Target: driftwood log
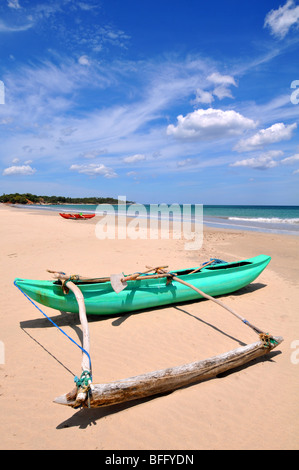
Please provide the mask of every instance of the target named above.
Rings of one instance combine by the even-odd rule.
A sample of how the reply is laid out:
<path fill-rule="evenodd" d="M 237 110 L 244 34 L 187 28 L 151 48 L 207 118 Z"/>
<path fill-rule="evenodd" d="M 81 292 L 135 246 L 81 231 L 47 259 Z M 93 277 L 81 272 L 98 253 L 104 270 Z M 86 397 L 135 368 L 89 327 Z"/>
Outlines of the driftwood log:
<path fill-rule="evenodd" d="M 219 374 L 241 366 L 255 359 L 268 353 L 284 340 L 280 337 L 274 337 L 275 342 L 265 343 L 261 341 L 238 348 L 220 355 L 203 360 L 184 365 L 148 373 L 114 382 L 103 384 L 93 384 L 87 406 L 87 400 L 80 403 L 84 407 L 88 406 L 92 408 L 108 406 L 156 395 L 173 391 L 182 387 L 216 377 Z M 53 401 L 56 403 L 73 407 L 78 407 L 77 394 L 77 388 L 69 393 L 58 397 Z"/>

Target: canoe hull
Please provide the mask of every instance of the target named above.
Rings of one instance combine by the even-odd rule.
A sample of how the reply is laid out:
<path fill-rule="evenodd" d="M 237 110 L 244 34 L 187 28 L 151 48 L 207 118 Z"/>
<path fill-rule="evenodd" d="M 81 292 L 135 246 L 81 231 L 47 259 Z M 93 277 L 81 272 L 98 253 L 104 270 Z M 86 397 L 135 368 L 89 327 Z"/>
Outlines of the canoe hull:
<path fill-rule="evenodd" d="M 94 215 L 96 214 L 75 214 L 63 213 L 59 213 L 60 216 L 66 219 L 73 219 L 75 220 L 80 219 L 87 220 L 85 219 L 90 219 L 96 216 Z"/>
<path fill-rule="evenodd" d="M 203 298 L 202 296 L 188 287 L 174 280 L 168 284 L 166 278 L 146 279 L 147 275 L 144 275 L 144 279 L 135 281 L 128 281 L 125 289 L 116 295 L 109 282 L 97 283 L 76 282 L 83 294 L 87 314 L 100 315 L 111 315 L 127 313 L 133 311 L 190 301 Z M 235 263 L 229 263 L 220 265 L 203 267 L 200 272 L 192 274 L 185 274 L 185 270 L 176 271 L 177 276 L 212 296 L 218 296 L 234 292 L 253 282 L 267 266 L 271 258 L 265 255 L 259 256 Z M 15 284 L 29 297 L 43 305 L 57 310 L 78 313 L 78 304 L 72 292 L 64 294 L 61 285 L 56 281 L 43 281 L 16 279 Z"/>

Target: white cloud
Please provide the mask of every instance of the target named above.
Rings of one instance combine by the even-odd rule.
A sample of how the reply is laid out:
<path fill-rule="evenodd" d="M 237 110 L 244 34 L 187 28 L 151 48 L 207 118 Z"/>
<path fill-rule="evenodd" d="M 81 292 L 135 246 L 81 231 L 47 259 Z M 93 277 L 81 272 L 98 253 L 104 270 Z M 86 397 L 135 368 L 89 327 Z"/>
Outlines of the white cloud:
<path fill-rule="evenodd" d="M 6 125 L 11 123 L 12 122 L 12 118 L 8 117 L 9 118 L 4 118 L 0 120 L 0 125 Z"/>
<path fill-rule="evenodd" d="M 277 150 L 272 150 L 274 151 L 269 151 L 262 154 L 258 157 L 255 157 L 237 161 L 234 163 L 230 164 L 230 166 L 235 167 L 248 167 L 258 169 L 263 169 L 261 170 L 272 168 L 282 164 L 283 165 L 290 165 L 295 164 L 299 162 L 299 154 L 279 160 L 274 160 L 277 158 L 282 156 L 284 152 Z"/>
<path fill-rule="evenodd" d="M 8 0 L 8 7 L 15 9 L 19 9 L 22 7 L 19 5 L 19 1 L 17 0 Z"/>
<path fill-rule="evenodd" d="M 97 5 L 91 5 L 85 2 L 78 2 L 78 6 L 83 10 L 87 10 L 86 11 L 95 9 L 96 7 L 97 9 Z"/>
<path fill-rule="evenodd" d="M 248 167 L 256 169 L 264 170 L 267 169 L 272 168 L 278 165 L 278 162 L 273 159 L 271 155 L 267 155 L 265 154 L 258 157 L 255 157 L 237 161 L 235 163 L 231 164 L 230 165 L 230 166 L 235 167 Z"/>
<path fill-rule="evenodd" d="M 2 174 L 5 176 L 10 175 L 33 175 L 36 171 L 37 170 L 33 168 L 28 165 L 17 166 L 15 165 L 4 169 L 4 170 Z"/>
<path fill-rule="evenodd" d="M 218 86 L 213 90 L 213 94 L 218 97 L 217 98 L 221 100 L 226 97 L 233 98 L 233 96 L 230 89 L 228 87 L 224 86 Z"/>
<path fill-rule="evenodd" d="M 191 104 L 195 105 L 200 103 L 207 104 L 211 104 L 214 100 L 213 94 L 211 92 L 205 91 L 199 88 L 196 91 L 196 96 L 194 100 L 192 100 Z"/>
<path fill-rule="evenodd" d="M 52 63 L 48 60 L 34 65 L 29 64 L 8 73 L 4 78 L 10 92 L 10 100 L 5 110 L 0 105 L 0 122 L 2 112 L 11 117 L 13 124 L 20 127 L 15 135 L 5 133 L 5 141 L 1 141 L 0 156 L 9 153 L 14 156 L 19 156 L 19 149 L 28 145 L 32 150 L 30 158 L 42 160 L 48 157 L 52 162 L 64 162 L 68 168 L 74 163 L 82 164 L 90 162 L 84 159 L 93 158 L 109 151 L 109 158 L 103 157 L 93 161 L 115 168 L 110 159 L 117 159 L 117 164 L 130 165 L 122 159 L 140 154 L 146 148 L 146 155 L 153 155 L 157 148 L 164 148 L 168 143 L 165 137 L 165 125 L 160 123 L 153 129 L 149 129 L 148 124 L 164 115 L 179 100 L 188 99 L 193 91 L 201 85 L 202 75 L 208 75 L 205 64 L 186 61 L 182 63 L 167 62 L 162 65 L 151 61 L 141 64 L 113 61 L 103 64 L 95 62 L 89 67 L 85 67 L 70 58 L 61 57 L 60 63 Z M 124 74 L 137 98 L 127 101 L 127 93 L 125 89 L 125 103 L 120 101 L 117 105 L 112 98 L 115 88 L 119 93 Z M 95 102 L 90 101 L 90 95 L 93 89 L 97 90 Z M 85 113 L 81 113 L 84 104 L 90 107 Z M 146 160 L 150 164 L 157 165 L 151 157 Z M 86 91 L 88 95 L 88 104 L 85 98 Z M 95 173 L 94 168 L 88 170 Z M 74 162 L 74 156 L 79 157 Z M 135 83 L 136 74 L 138 85 Z M 169 83 L 169 76 L 173 77 Z M 99 153 L 92 153 L 100 149 Z M 42 146 L 45 150 L 40 152 Z M 140 159 L 139 166 L 143 163 Z"/>
<path fill-rule="evenodd" d="M 146 156 L 142 154 L 138 154 L 130 156 L 124 158 L 123 161 L 126 163 L 135 163 L 137 162 L 146 160 Z"/>
<path fill-rule="evenodd" d="M 254 117 L 259 115 L 259 109 L 244 108 L 240 113 L 216 109 L 200 110 L 196 113 L 184 114 L 184 123 L 176 122 L 175 114 L 171 121 L 174 125 L 167 130 L 169 134 L 180 138 L 185 148 L 181 149 L 180 142 L 165 138 L 166 127 L 164 117 L 171 114 L 181 102 L 187 102 L 194 90 L 205 90 L 209 85 L 211 92 L 217 84 L 212 82 L 208 85 L 206 78 L 211 72 L 210 64 L 192 64 L 187 60 L 181 63 L 166 62 L 163 66 L 152 61 L 144 63 L 113 62 L 104 64 L 94 61 L 89 68 L 78 64 L 78 54 L 75 61 L 63 56 L 60 63 L 41 62 L 37 64 L 24 66 L 15 75 L 11 72 L 5 77 L 10 85 L 11 95 L 9 114 L 15 118 L 15 125 L 21 124 L 19 134 L 13 135 L 6 133 L 5 146 L 1 150 L 2 155 L 20 156 L 22 166 L 29 157 L 41 163 L 48 158 L 57 173 L 66 167 L 77 176 L 89 175 L 82 180 L 98 176 L 104 181 L 117 176 L 118 168 L 125 170 L 140 168 L 142 175 L 143 169 L 166 173 L 170 171 L 184 172 L 196 167 L 229 164 L 233 158 L 227 156 L 232 147 L 231 140 L 220 147 L 210 144 L 213 139 L 238 136 L 234 143 L 243 138 L 243 130 L 251 130 L 250 135 L 255 132 L 256 123 L 244 116 Z M 123 74 L 134 93 L 124 101 L 111 99 L 111 90 L 104 90 L 106 84 L 119 91 Z M 82 114 L 82 106 L 85 90 L 90 97 L 90 88 L 99 84 L 95 98 L 101 97 Z M 64 98 L 66 106 L 57 112 L 56 100 Z M 29 153 L 20 153 L 25 143 L 33 150 Z M 226 157 L 225 161 L 213 159 L 219 152 Z M 153 155 L 157 149 L 162 150 L 159 159 L 154 160 Z M 197 141 L 201 139 L 200 160 L 196 160 L 199 150 Z M 64 139 L 63 146 L 57 147 L 60 136 Z M 80 98 L 77 115 L 77 104 L 73 97 Z M 10 160 L 3 168 L 13 164 Z"/>
<path fill-rule="evenodd" d="M 239 113 L 233 110 L 223 111 L 219 109 L 200 109 L 186 115 L 185 117 L 180 114 L 177 118 L 177 126 L 171 125 L 167 126 L 167 134 L 172 135 L 178 139 L 195 140 L 211 140 L 225 137 L 229 137 L 241 134 L 244 130 L 251 129 L 256 127 L 256 123 L 251 119 L 246 118 Z"/>
<path fill-rule="evenodd" d="M 291 164 L 299 162 L 299 154 L 296 154 L 296 155 L 289 157 L 286 158 L 281 161 L 282 164 L 287 164 L 288 166 L 288 164 L 292 165 Z"/>
<path fill-rule="evenodd" d="M 4 78 L 6 88 L 10 93 L 10 98 L 5 107 L 0 107 L 0 123 L 4 124 L 18 121 L 19 125 L 27 129 L 34 128 L 44 129 L 44 136 L 46 130 L 54 127 L 64 136 L 73 136 L 80 125 L 80 121 L 63 113 L 77 104 L 73 97 L 73 91 L 78 92 L 77 101 L 81 98 L 86 90 L 101 89 L 111 84 L 109 74 L 104 67 L 90 67 L 82 66 L 70 58 L 64 58 L 59 65 L 47 61 L 36 64 L 27 64 L 7 73 Z M 2 114 L 6 119 L 1 119 Z"/>
<path fill-rule="evenodd" d="M 221 100 L 222 99 L 226 97 L 233 98 L 231 91 L 228 86 L 234 85 L 232 86 L 237 86 L 235 80 L 232 76 L 228 75 L 222 75 L 217 72 L 215 72 L 213 73 L 207 77 L 207 79 L 216 85 L 217 85 L 213 91 L 213 95 L 217 96 L 217 98 Z"/>
<path fill-rule="evenodd" d="M 298 170 L 296 170 L 292 173 L 295 174 L 299 174 L 299 168 Z"/>
<path fill-rule="evenodd" d="M 81 154 L 80 153 L 80 157 L 82 157 L 88 159 L 93 159 L 100 155 L 102 155 L 108 152 L 107 149 L 101 149 L 99 150 L 94 150 L 85 152 Z"/>
<path fill-rule="evenodd" d="M 299 5 L 296 6 L 295 2 L 292 0 L 288 0 L 285 5 L 281 6 L 276 10 L 272 10 L 267 14 L 265 18 L 264 27 L 268 26 L 270 29 L 272 34 L 280 38 L 284 38 L 292 26 L 299 26 Z"/>
<path fill-rule="evenodd" d="M 216 72 L 208 76 L 207 79 L 213 82 L 214 84 L 219 85 L 232 85 L 236 86 L 236 84 L 235 80 L 232 76 L 228 75 L 221 75 L 220 73 Z"/>
<path fill-rule="evenodd" d="M 206 91 L 199 87 L 196 91 L 196 95 L 195 99 L 190 104 L 196 105 L 200 103 L 207 104 L 211 104 L 214 100 L 214 96 L 221 100 L 226 97 L 233 98 L 231 91 L 229 88 L 230 85 L 237 86 L 235 80 L 232 76 L 228 75 L 222 75 L 218 72 L 214 72 L 207 77 L 207 80 L 215 85 L 216 85 L 213 91 Z"/>
<path fill-rule="evenodd" d="M 106 178 L 112 178 L 117 176 L 117 174 L 110 168 L 109 168 L 102 164 L 96 164 L 80 165 L 74 164 L 69 168 L 72 170 L 77 171 L 80 173 L 85 174 L 91 176 L 101 175 L 105 177 Z"/>
<path fill-rule="evenodd" d="M 83 55 L 79 57 L 78 62 L 81 65 L 90 65 L 90 63 L 89 59 L 87 55 Z"/>
<path fill-rule="evenodd" d="M 192 165 L 192 159 L 188 158 L 187 159 L 181 160 L 177 162 L 177 166 L 179 167 L 183 167 Z"/>
<path fill-rule="evenodd" d="M 233 150 L 242 151 L 247 151 L 261 147 L 265 145 L 279 142 L 282 140 L 289 140 L 292 136 L 293 131 L 297 128 L 297 124 L 295 123 L 288 125 L 283 124 L 285 123 L 276 123 L 268 128 L 260 130 L 256 134 L 251 137 L 247 139 L 240 140 Z"/>
<path fill-rule="evenodd" d="M 25 31 L 29 29 L 33 26 L 33 22 L 21 25 L 10 26 L 6 24 L 1 20 L 0 21 L 0 32 L 5 32 L 3 33 L 10 32 L 18 32 Z"/>

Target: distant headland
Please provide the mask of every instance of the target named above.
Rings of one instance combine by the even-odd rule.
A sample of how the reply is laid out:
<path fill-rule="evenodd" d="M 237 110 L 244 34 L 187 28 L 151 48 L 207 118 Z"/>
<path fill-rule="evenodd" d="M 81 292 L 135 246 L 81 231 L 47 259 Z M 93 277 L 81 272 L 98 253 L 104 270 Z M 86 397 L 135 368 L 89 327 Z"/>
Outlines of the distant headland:
<path fill-rule="evenodd" d="M 13 194 L 3 194 L 0 198 L 0 203 L 21 204 L 35 204 L 48 205 L 71 204 L 118 204 L 119 200 L 112 197 L 75 197 L 75 198 L 60 196 L 42 196 L 34 195 L 30 193 L 15 193 Z M 128 203 L 133 203 L 133 201 L 125 201 Z"/>

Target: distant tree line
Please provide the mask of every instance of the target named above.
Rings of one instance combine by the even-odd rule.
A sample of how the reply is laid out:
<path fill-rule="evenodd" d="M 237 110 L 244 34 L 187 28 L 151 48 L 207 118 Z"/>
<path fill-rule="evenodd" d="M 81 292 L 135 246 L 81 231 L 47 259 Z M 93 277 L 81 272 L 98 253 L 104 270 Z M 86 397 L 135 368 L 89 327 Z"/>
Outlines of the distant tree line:
<path fill-rule="evenodd" d="M 34 195 L 30 193 L 19 194 L 18 192 L 13 194 L 3 194 L 0 198 L 0 202 L 4 203 L 19 204 L 28 204 L 32 203 L 37 204 L 104 204 L 102 203 L 111 204 L 117 204 L 119 200 L 111 197 L 87 197 L 81 198 L 77 197 L 75 198 L 60 196 L 40 196 Z M 127 201 L 128 203 L 132 203 L 132 201 Z"/>

